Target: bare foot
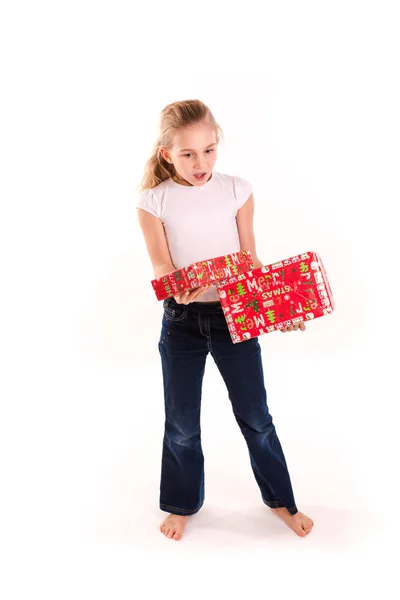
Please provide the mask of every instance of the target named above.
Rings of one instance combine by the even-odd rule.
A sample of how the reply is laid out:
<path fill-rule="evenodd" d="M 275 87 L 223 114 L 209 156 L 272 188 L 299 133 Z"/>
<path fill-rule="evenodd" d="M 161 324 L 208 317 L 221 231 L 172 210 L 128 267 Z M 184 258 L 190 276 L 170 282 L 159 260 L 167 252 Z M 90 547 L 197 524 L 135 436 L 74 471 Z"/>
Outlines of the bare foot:
<path fill-rule="evenodd" d="M 286 507 L 278 507 L 280 508 L 271 509 L 272 511 L 285 521 L 286 524 L 296 532 L 299 536 L 304 537 L 310 532 L 314 524 L 311 518 L 307 517 L 303 512 L 302 514 L 299 510 L 294 516 L 289 512 Z"/>
<path fill-rule="evenodd" d="M 182 536 L 186 523 L 189 516 L 183 516 L 172 514 L 170 514 L 163 522 L 160 527 L 160 531 L 168 538 L 176 540 L 180 540 Z"/>

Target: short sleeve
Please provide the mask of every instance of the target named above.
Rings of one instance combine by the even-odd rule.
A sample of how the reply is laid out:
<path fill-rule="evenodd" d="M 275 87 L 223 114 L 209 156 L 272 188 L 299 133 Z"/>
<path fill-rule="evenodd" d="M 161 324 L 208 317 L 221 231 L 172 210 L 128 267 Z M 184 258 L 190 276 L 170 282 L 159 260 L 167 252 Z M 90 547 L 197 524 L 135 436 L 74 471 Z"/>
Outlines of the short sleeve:
<path fill-rule="evenodd" d="M 235 176 L 233 179 L 234 187 L 234 193 L 237 205 L 238 210 L 243 206 L 248 199 L 252 191 L 252 187 L 249 181 L 243 178 Z"/>
<path fill-rule="evenodd" d="M 155 195 L 152 189 L 146 189 L 140 194 L 136 204 L 136 208 L 141 208 L 161 219 L 160 212 L 160 208 Z"/>

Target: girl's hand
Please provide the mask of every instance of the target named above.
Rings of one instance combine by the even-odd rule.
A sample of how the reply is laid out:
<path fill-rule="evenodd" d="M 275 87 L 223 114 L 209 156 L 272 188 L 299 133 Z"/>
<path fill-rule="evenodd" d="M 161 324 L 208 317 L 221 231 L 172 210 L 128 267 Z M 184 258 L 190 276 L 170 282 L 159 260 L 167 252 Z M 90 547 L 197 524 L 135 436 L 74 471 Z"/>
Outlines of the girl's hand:
<path fill-rule="evenodd" d="M 279 330 L 283 333 L 287 331 L 295 331 L 298 329 L 302 330 L 300 331 L 305 331 L 306 327 L 305 323 L 303 322 L 299 322 L 301 323 L 292 324 Z"/>
<path fill-rule="evenodd" d="M 178 295 L 174 296 L 174 298 L 178 304 L 188 304 L 195 301 L 197 297 L 204 293 L 213 284 L 207 284 L 209 285 L 204 285 L 200 287 L 193 290 L 184 292 Z"/>

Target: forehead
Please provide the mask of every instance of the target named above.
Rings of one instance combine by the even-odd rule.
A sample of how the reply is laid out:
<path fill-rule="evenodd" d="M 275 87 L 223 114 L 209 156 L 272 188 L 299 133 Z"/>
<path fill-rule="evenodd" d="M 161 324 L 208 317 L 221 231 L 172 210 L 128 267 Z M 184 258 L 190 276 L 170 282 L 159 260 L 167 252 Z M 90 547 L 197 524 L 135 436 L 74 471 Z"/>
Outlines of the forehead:
<path fill-rule="evenodd" d="M 179 151 L 186 149 L 197 150 L 201 150 L 212 144 L 216 144 L 216 132 L 209 127 L 204 125 L 196 125 L 177 130 L 174 135 L 174 147 Z"/>

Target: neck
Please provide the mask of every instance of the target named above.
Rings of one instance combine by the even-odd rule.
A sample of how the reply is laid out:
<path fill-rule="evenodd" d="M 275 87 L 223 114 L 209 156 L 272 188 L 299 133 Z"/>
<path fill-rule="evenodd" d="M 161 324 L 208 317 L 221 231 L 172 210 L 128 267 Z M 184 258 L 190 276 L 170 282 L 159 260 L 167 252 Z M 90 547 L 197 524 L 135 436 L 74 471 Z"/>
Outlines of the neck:
<path fill-rule="evenodd" d="M 188 186 L 192 186 L 192 184 L 181 178 L 176 174 L 172 176 L 172 179 L 176 182 L 180 184 Z"/>

